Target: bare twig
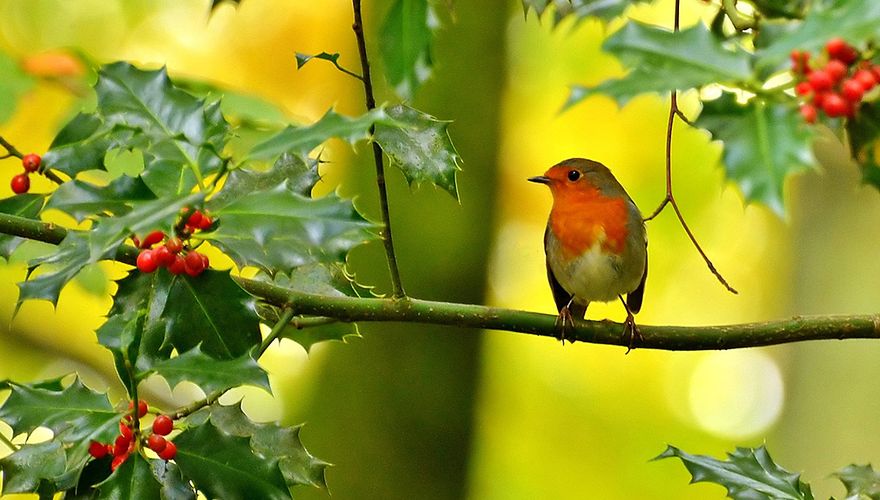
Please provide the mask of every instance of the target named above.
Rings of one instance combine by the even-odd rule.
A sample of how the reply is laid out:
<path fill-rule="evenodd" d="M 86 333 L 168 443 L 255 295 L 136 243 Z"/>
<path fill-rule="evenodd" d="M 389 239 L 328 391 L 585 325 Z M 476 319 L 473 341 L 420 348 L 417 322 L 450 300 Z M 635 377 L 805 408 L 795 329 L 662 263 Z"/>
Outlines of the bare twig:
<path fill-rule="evenodd" d="M 24 155 L 10 143 L 1 136 L 0 137 L 0 144 L 6 149 L 8 153 L 0 158 L 1 159 L 12 157 L 23 158 Z M 40 173 L 50 180 L 60 185 L 65 181 L 59 177 L 53 172 L 43 169 L 38 173 Z"/>

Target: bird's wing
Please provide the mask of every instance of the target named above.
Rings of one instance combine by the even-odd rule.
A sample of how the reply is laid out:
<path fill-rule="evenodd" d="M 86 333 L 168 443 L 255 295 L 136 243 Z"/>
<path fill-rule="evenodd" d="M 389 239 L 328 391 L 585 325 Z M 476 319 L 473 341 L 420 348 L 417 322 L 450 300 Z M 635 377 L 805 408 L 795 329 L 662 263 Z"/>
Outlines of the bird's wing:
<path fill-rule="evenodd" d="M 643 299 L 644 291 L 648 270 L 647 253 L 645 259 L 645 266 L 642 278 L 636 289 L 627 294 L 627 305 L 630 311 L 634 314 L 639 312 L 641 308 Z"/>

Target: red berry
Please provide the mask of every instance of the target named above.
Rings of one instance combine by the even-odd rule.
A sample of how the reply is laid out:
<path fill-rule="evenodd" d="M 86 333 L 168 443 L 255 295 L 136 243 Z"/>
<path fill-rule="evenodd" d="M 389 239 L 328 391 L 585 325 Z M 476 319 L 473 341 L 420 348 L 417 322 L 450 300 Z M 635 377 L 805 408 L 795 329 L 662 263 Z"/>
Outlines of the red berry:
<path fill-rule="evenodd" d="M 156 247 L 153 251 L 154 257 L 160 267 L 166 267 L 170 265 L 174 260 L 175 255 L 164 245 Z"/>
<path fill-rule="evenodd" d="M 812 105 L 808 104 L 803 104 L 800 109 L 800 113 L 806 122 L 811 124 L 816 122 L 817 117 L 817 112 L 816 108 Z"/>
<path fill-rule="evenodd" d="M 128 453 L 125 453 L 127 454 L 116 456 L 114 457 L 111 463 L 111 471 L 115 471 L 128 457 Z"/>
<path fill-rule="evenodd" d="M 165 239 L 165 233 L 161 231 L 157 230 L 153 231 L 146 236 L 145 236 L 143 242 L 142 240 L 141 248 L 149 248 Z"/>
<path fill-rule="evenodd" d="M 124 420 L 121 420 L 119 424 L 120 436 L 130 440 L 133 435 L 132 428 L 127 425 Z"/>
<path fill-rule="evenodd" d="M 185 257 L 185 272 L 190 276 L 194 277 L 200 275 L 206 267 L 205 262 L 200 253 L 195 251 L 190 251 Z"/>
<path fill-rule="evenodd" d="M 162 459 L 167 461 L 172 459 L 176 456 L 177 448 L 175 444 L 171 441 L 167 441 L 164 449 L 160 452 L 158 452 L 158 456 Z"/>
<path fill-rule="evenodd" d="M 185 260 L 183 256 L 176 254 L 172 263 L 168 267 L 169 272 L 174 275 L 184 274 L 185 270 Z"/>
<path fill-rule="evenodd" d="M 183 244 L 180 238 L 176 237 L 172 237 L 166 241 L 165 246 L 174 254 L 178 253 L 183 249 Z"/>
<path fill-rule="evenodd" d="M 841 92 L 845 99 L 851 102 L 859 102 L 863 96 L 865 91 L 864 87 L 859 81 L 852 79 L 848 79 L 843 82 Z"/>
<path fill-rule="evenodd" d="M 140 271 L 146 273 L 151 273 L 155 271 L 158 267 L 158 263 L 155 257 L 154 251 L 147 249 L 141 251 L 137 258 L 137 266 Z"/>
<path fill-rule="evenodd" d="M 831 93 L 823 100 L 822 108 L 829 117 L 840 117 L 846 115 L 850 112 L 850 107 L 846 100 L 840 95 L 835 93 Z"/>
<path fill-rule="evenodd" d="M 199 225 L 199 229 L 205 230 L 210 228 L 213 224 L 213 220 L 212 217 L 206 214 L 203 214 Z"/>
<path fill-rule="evenodd" d="M 868 69 L 860 69 L 853 75 L 853 79 L 859 82 L 865 90 L 866 92 L 873 88 L 877 84 L 878 80 L 874 72 Z"/>
<path fill-rule="evenodd" d="M 825 72 L 828 73 L 832 80 L 836 82 L 841 80 L 848 73 L 848 69 L 846 65 L 842 62 L 840 60 L 832 59 L 826 65 L 824 69 Z"/>
<path fill-rule="evenodd" d="M 850 64 L 858 58 L 858 54 L 855 49 L 845 42 L 845 41 L 838 37 L 832 39 L 827 42 L 826 47 L 830 58 L 839 60 L 846 64 Z"/>
<path fill-rule="evenodd" d="M 36 154 L 31 153 L 23 156 L 22 159 L 22 164 L 26 172 L 34 172 L 39 169 L 41 162 L 41 157 Z"/>
<path fill-rule="evenodd" d="M 812 104 L 817 107 L 821 108 L 825 99 L 831 92 L 817 92 L 813 95 Z"/>
<path fill-rule="evenodd" d="M 205 254 L 201 254 L 202 253 L 199 254 L 203 262 L 203 267 L 204 269 L 208 269 L 209 267 L 209 259 L 207 255 Z"/>
<path fill-rule="evenodd" d="M 148 410 L 148 406 L 146 402 L 141 399 L 138 403 L 138 417 L 141 418 L 147 414 Z M 132 410 L 133 406 L 133 402 L 131 400 L 127 409 Z M 130 419 L 130 415 L 126 415 L 129 421 Z"/>
<path fill-rule="evenodd" d="M 11 187 L 12 191 L 16 194 L 22 194 L 28 192 L 30 186 L 30 182 L 29 177 L 27 173 L 23 173 L 12 177 L 11 182 Z"/>
<path fill-rule="evenodd" d="M 812 92 L 812 87 L 809 82 L 804 81 L 798 83 L 795 87 L 795 91 L 797 95 L 803 96 L 808 94 Z"/>
<path fill-rule="evenodd" d="M 805 74 L 809 72 L 808 62 L 809 62 L 810 55 L 808 52 L 797 50 L 793 50 L 790 55 L 792 63 L 792 71 L 799 74 Z"/>
<path fill-rule="evenodd" d="M 130 438 L 121 435 L 116 438 L 114 444 L 113 455 L 117 457 L 127 453 L 132 442 Z"/>
<path fill-rule="evenodd" d="M 817 70 L 812 72 L 808 75 L 807 80 L 815 91 L 828 90 L 832 88 L 834 82 L 830 75 L 825 70 Z"/>
<path fill-rule="evenodd" d="M 203 216 L 202 211 L 197 210 L 191 214 L 187 220 L 186 225 L 196 229 L 200 228 L 201 223 Z"/>
<path fill-rule="evenodd" d="M 159 435 L 155 434 L 151 434 L 147 440 L 147 444 L 150 449 L 157 453 L 162 452 L 165 448 L 168 442 L 165 438 Z"/>
<path fill-rule="evenodd" d="M 108 454 L 108 450 L 106 445 L 93 440 L 89 446 L 89 454 L 94 458 L 98 459 L 102 458 Z"/>
<path fill-rule="evenodd" d="M 173 422 L 169 416 L 161 414 L 157 416 L 152 425 L 152 429 L 153 433 L 163 436 L 168 435 L 172 431 L 173 427 Z"/>

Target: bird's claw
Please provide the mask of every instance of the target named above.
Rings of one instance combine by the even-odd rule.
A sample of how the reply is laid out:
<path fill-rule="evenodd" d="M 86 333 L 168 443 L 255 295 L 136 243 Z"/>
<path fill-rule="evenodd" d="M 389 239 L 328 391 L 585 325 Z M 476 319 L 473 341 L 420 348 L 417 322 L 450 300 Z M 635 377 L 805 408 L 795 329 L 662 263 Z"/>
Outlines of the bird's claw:
<path fill-rule="evenodd" d="M 634 348 L 636 343 L 641 343 L 644 339 L 641 334 L 639 329 L 635 322 L 633 315 L 628 310 L 628 315 L 624 323 L 624 329 L 622 335 L 624 337 L 629 336 L 628 348 L 625 354 L 627 354 Z"/>

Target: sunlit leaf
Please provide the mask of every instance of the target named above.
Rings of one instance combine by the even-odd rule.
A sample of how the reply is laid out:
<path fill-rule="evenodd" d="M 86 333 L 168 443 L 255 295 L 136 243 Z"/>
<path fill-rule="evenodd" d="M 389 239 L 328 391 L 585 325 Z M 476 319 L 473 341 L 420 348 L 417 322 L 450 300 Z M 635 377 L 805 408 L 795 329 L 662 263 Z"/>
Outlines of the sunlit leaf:
<path fill-rule="evenodd" d="M 159 498 L 161 486 L 154 474 L 150 462 L 138 453 L 133 453 L 104 481 L 97 486 L 99 498 L 142 500 L 151 500 Z"/>
<path fill-rule="evenodd" d="M 58 491 L 55 480 L 65 472 L 65 454 L 59 441 L 52 440 L 37 444 L 26 444 L 16 451 L 0 460 L 0 470 L 3 474 L 2 494 L 48 492 Z"/>
<path fill-rule="evenodd" d="M 45 195 L 25 193 L 0 200 L 0 213 L 19 216 L 31 219 L 36 219 L 42 208 L 45 202 Z M 8 259 L 16 249 L 25 239 L 4 234 L 0 236 L 0 257 Z"/>
<path fill-rule="evenodd" d="M 866 498 L 872 500 L 880 500 L 880 473 L 874 470 L 870 464 L 862 465 L 851 464 L 843 468 L 834 474 L 843 483 L 847 490 L 847 499 L 861 499 Z"/>
<path fill-rule="evenodd" d="M 432 50 L 434 32 L 439 26 L 439 22 L 428 0 L 395 0 L 388 12 L 381 28 L 380 39 L 382 50 L 380 54 L 384 57 L 386 78 L 400 96 L 406 99 L 411 99 L 422 83 L 428 79 L 433 71 Z"/>
<path fill-rule="evenodd" d="M 642 2 L 648 0 L 522 0 L 524 12 L 527 16 L 530 9 L 534 10 L 540 19 L 548 9 L 553 11 L 553 20 L 554 26 L 566 19 L 571 18 L 578 22 L 591 17 L 596 17 L 606 22 L 622 14 L 629 5 Z"/>
<path fill-rule="evenodd" d="M 284 154 L 274 163 L 272 168 L 266 171 L 259 171 L 242 168 L 231 171 L 221 190 L 208 201 L 207 206 L 211 212 L 221 209 L 226 206 L 244 196 L 255 191 L 270 189 L 280 185 L 286 185 L 294 192 L 304 196 L 309 196 L 314 186 L 320 178 L 318 172 L 318 162 L 298 155 Z"/>
<path fill-rule="evenodd" d="M 80 222 L 89 216 L 110 214 L 117 215 L 123 215 L 131 210 L 131 204 L 156 199 L 155 195 L 139 177 L 121 176 L 105 186 L 97 186 L 93 184 L 77 180 L 72 180 L 64 183 L 53 192 L 45 208 L 53 208 L 66 212 Z"/>
<path fill-rule="evenodd" d="M 265 371 L 261 368 L 250 354 L 246 354 L 234 359 L 219 360 L 207 355 L 198 346 L 193 349 L 168 360 L 159 362 L 153 365 L 153 370 L 167 380 L 172 388 L 181 382 L 188 381 L 197 385 L 206 393 L 223 390 L 242 385 L 251 385 L 270 390 L 268 377 Z"/>

